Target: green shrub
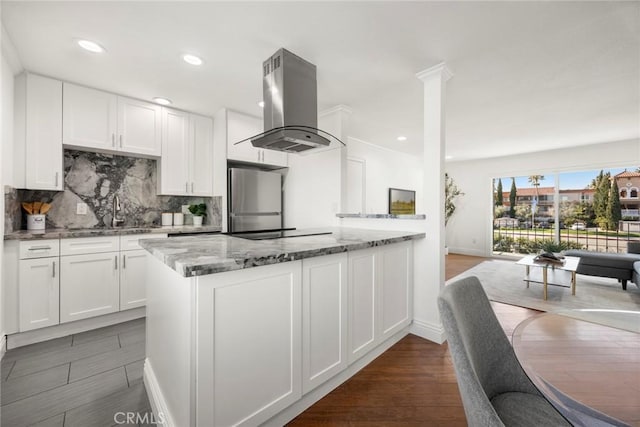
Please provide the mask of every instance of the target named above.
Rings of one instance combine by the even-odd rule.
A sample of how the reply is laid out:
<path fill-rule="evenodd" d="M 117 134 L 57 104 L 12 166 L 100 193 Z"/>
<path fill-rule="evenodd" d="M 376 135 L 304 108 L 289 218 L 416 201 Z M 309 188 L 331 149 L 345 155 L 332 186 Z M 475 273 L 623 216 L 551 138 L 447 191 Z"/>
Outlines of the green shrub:
<path fill-rule="evenodd" d="M 512 237 L 506 236 L 500 236 L 500 237 L 494 240 L 494 251 L 499 252 L 511 252 L 512 248 L 514 244 L 514 240 Z"/>
<path fill-rule="evenodd" d="M 513 248 L 514 252 L 525 254 L 535 254 L 543 251 L 546 252 L 560 252 L 571 249 L 583 249 L 583 247 L 580 243 L 572 241 L 566 241 L 556 242 L 552 239 L 529 239 L 525 237 L 520 237 L 514 240 L 512 237 L 506 236 L 502 236 L 494 241 L 494 251 L 499 252 L 510 252 Z"/>

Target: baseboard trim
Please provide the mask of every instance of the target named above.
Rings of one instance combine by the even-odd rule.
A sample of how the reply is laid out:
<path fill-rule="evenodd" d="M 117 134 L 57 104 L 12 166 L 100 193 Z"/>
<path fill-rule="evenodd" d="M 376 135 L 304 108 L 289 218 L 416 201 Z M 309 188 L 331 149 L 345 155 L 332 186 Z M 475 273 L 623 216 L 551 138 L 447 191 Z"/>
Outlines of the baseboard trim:
<path fill-rule="evenodd" d="M 272 427 L 280 427 L 291 421 L 296 417 L 350 378 L 403 338 L 410 332 L 408 327 L 396 333 L 378 346 L 351 364 L 343 371 L 308 393 L 302 396 L 302 398 L 291 405 L 264 423 L 263 426 Z"/>
<path fill-rule="evenodd" d="M 446 337 L 443 328 L 441 324 L 435 324 L 414 319 L 414 320 L 410 327 L 410 333 L 438 344 L 442 344 L 446 341 Z"/>
<path fill-rule="evenodd" d="M 156 425 L 171 427 L 176 426 L 167 405 L 149 359 L 147 357 L 145 360 L 143 372 L 143 381 L 146 389 Z"/>
<path fill-rule="evenodd" d="M 6 342 L 7 349 L 11 349 L 31 344 L 82 332 L 103 327 L 136 319 L 146 316 L 146 307 L 137 308 L 96 317 L 43 328 L 25 332 L 7 335 Z"/>
<path fill-rule="evenodd" d="M 450 247 L 448 248 L 449 254 L 456 254 L 472 256 L 485 257 L 491 256 L 492 255 L 487 255 L 485 251 L 484 250 L 459 247 Z"/>
<path fill-rule="evenodd" d="M 5 333 L 3 331 L 0 336 L 1 343 L 0 344 L 0 360 L 3 358 L 7 350 L 7 337 Z"/>

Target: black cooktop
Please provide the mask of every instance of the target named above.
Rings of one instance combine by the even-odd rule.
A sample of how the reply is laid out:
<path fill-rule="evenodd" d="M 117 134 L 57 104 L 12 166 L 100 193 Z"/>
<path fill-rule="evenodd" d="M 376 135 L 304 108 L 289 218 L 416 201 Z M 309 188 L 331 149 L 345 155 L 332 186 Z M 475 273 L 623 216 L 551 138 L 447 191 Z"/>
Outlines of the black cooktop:
<path fill-rule="evenodd" d="M 332 232 L 319 230 L 318 231 L 302 230 L 288 229 L 286 230 L 265 231 L 255 232 L 229 233 L 230 236 L 252 240 L 264 240 L 284 238 L 288 238 L 308 236 L 333 234 Z"/>

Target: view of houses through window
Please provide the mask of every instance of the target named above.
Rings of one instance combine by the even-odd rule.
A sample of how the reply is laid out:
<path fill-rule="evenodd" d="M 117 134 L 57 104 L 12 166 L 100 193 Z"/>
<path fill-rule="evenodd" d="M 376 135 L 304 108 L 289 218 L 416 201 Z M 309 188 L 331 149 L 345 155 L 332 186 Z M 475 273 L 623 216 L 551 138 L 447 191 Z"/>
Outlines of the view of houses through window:
<path fill-rule="evenodd" d="M 494 183 L 493 249 L 495 253 L 507 253 L 524 254 L 545 251 L 557 252 L 567 249 L 585 249 L 603 252 L 627 253 L 627 241 L 640 241 L 640 167 L 628 167 L 553 174 L 495 178 Z"/>

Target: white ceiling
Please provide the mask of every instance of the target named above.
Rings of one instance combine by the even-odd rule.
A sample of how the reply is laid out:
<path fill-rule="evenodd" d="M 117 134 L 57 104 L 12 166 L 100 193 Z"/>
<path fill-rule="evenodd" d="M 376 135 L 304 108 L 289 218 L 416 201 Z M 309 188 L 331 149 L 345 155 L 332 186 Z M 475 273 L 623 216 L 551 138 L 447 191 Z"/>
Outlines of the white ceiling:
<path fill-rule="evenodd" d="M 422 85 L 415 74 L 444 60 L 454 75 L 447 85 L 447 154 L 458 160 L 488 157 L 640 137 L 640 2 L 255 2 L 2 2 L 2 21 L 26 70 L 144 99 L 160 96 L 171 98 L 177 108 L 213 115 L 221 106 L 260 116 L 261 62 L 282 46 L 317 65 L 319 110 L 343 104 L 353 108 L 351 135 L 363 140 L 415 154 L 422 153 Z M 87 38 L 101 43 L 109 51 L 104 55 L 87 54 L 74 44 L 76 38 Z M 181 54 L 189 52 L 203 57 L 206 63 L 197 69 L 181 61 Z M 396 136 L 407 135 L 408 141 L 398 142 Z"/>

